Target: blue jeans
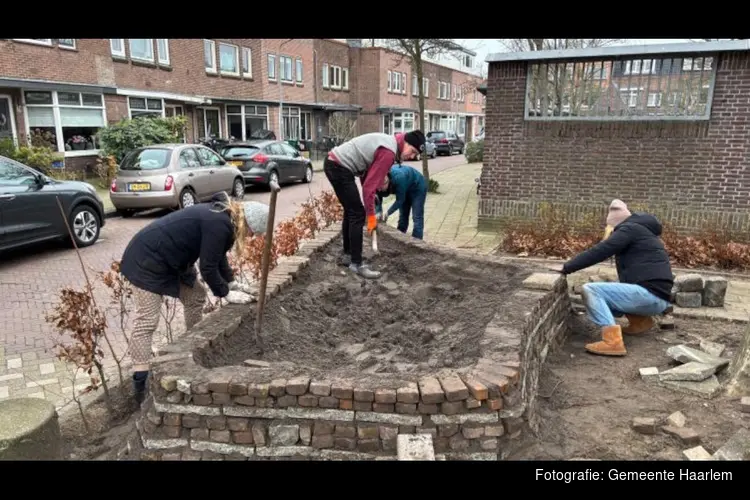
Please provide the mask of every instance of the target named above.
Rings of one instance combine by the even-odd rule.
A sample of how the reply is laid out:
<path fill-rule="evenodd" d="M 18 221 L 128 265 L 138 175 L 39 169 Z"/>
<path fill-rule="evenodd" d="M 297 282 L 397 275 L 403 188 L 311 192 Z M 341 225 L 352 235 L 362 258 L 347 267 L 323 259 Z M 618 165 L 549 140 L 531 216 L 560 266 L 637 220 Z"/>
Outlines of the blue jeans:
<path fill-rule="evenodd" d="M 412 237 L 419 239 L 423 239 L 424 221 L 424 209 L 427 190 L 425 185 L 410 188 L 400 209 L 399 219 L 397 229 L 405 234 L 409 225 L 409 219 L 410 213 L 412 213 L 413 223 Z"/>
<path fill-rule="evenodd" d="M 588 283 L 583 286 L 583 298 L 590 320 L 600 327 L 616 325 L 615 316 L 619 317 L 628 314 L 643 316 L 652 316 L 663 313 L 671 304 L 638 285 L 622 283 Z"/>

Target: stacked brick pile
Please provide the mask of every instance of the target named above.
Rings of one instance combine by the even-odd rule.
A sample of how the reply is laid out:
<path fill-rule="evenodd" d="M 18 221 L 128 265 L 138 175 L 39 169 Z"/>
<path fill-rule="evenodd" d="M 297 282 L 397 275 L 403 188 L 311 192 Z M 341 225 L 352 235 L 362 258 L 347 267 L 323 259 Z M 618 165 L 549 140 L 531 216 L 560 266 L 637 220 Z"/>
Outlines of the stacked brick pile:
<path fill-rule="evenodd" d="M 150 396 L 144 404 L 138 426 L 142 448 L 141 459 L 173 460 L 248 459 L 395 459 L 398 434 L 431 433 L 436 452 L 443 459 L 499 459 L 511 450 L 511 444 L 527 425 L 535 426 L 534 404 L 539 374 L 548 350 L 566 335 L 570 306 L 565 278 L 558 274 L 534 274 L 524 282 L 524 287 L 507 299 L 515 306 L 495 315 L 480 343 L 482 356 L 472 369 L 448 370 L 410 380 L 406 374 L 362 376 L 353 381 L 294 373 L 282 363 L 257 363 L 256 367 L 234 366 L 206 369 L 195 363 L 202 351 L 218 345 L 253 313 L 245 307 L 226 307 L 203 321 L 181 339 L 164 349 L 163 355 L 154 362 Z M 288 273 L 288 278 L 276 276 L 280 287 L 298 273 L 306 258 L 313 258 L 338 234 L 325 231 L 310 245 L 299 251 L 305 255 L 274 271 Z M 406 237 L 404 244 L 426 245 Z M 398 239 L 402 234 L 388 231 L 383 234 Z"/>
<path fill-rule="evenodd" d="M 705 278 L 699 274 L 686 274 L 676 276 L 673 291 L 675 306 L 687 308 L 712 307 L 723 307 L 728 286 L 728 282 L 726 278 L 718 276 L 710 276 Z"/>

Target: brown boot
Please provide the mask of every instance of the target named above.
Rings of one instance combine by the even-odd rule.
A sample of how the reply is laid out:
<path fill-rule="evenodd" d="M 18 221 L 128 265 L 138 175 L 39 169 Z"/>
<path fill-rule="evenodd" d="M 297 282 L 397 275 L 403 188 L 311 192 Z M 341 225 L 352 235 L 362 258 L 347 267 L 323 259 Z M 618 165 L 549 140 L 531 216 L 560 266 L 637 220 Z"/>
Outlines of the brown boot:
<path fill-rule="evenodd" d="M 607 326 L 602 329 L 602 340 L 598 342 L 587 344 L 584 348 L 589 352 L 595 354 L 611 356 L 624 356 L 627 352 L 622 337 L 621 327 L 618 325 L 613 326 Z"/>
<path fill-rule="evenodd" d="M 655 322 L 651 316 L 642 316 L 626 314 L 628 321 L 628 326 L 622 329 L 622 333 L 628 335 L 638 335 L 646 332 L 655 326 Z"/>

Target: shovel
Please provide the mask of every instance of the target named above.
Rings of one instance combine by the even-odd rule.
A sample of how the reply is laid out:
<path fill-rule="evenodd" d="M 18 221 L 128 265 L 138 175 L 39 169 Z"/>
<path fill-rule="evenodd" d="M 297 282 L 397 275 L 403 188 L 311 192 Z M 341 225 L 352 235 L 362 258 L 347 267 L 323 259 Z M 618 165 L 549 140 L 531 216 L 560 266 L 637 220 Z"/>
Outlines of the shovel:
<path fill-rule="evenodd" d="M 255 324 L 255 339 L 262 355 L 263 352 L 263 344 L 261 336 L 262 318 L 266 295 L 268 273 L 270 264 L 270 253 L 273 241 L 274 223 L 277 197 L 280 187 L 277 182 L 271 182 L 270 187 L 271 191 L 267 224 L 265 235 L 264 247 L 262 255 L 259 297 L 257 303 L 257 308 Z"/>

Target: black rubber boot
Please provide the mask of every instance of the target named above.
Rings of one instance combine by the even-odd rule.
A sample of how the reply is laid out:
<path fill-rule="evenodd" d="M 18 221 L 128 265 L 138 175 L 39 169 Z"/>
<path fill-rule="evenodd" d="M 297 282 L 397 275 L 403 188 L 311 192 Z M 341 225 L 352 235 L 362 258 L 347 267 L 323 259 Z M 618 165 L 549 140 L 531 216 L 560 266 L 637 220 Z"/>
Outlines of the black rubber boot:
<path fill-rule="evenodd" d="M 133 381 L 134 387 L 135 399 L 138 404 L 141 404 L 145 398 L 146 392 L 146 386 L 149 373 L 148 371 L 141 371 L 133 373 Z"/>

